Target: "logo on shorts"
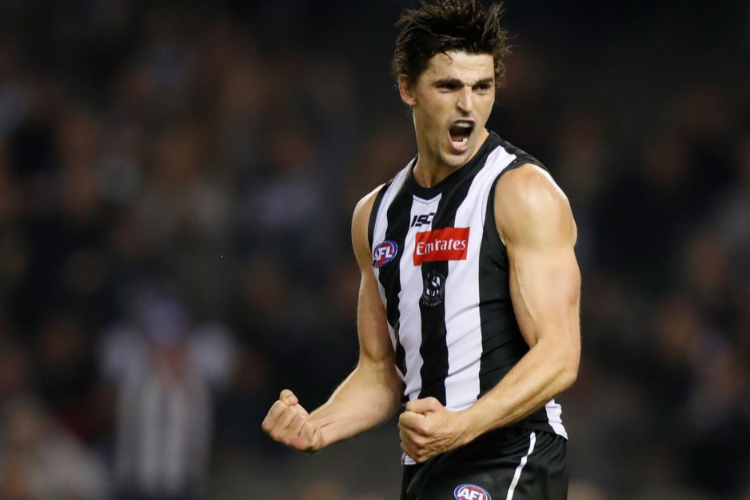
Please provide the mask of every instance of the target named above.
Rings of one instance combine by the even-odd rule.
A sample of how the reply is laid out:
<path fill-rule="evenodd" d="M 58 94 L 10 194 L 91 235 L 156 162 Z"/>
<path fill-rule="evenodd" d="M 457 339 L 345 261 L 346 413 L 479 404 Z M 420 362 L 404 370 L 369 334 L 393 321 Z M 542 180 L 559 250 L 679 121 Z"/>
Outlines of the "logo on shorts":
<path fill-rule="evenodd" d="M 379 268 L 391 261 L 397 255 L 398 247 L 394 241 L 386 240 L 373 249 L 373 267 Z"/>
<path fill-rule="evenodd" d="M 442 229 L 416 233 L 415 240 L 415 248 L 413 256 L 413 262 L 415 266 L 419 266 L 424 262 L 437 261 L 460 260 L 466 260 L 467 256 L 469 234 L 470 228 L 457 228 L 450 227 Z"/>
<path fill-rule="evenodd" d="M 421 298 L 421 303 L 427 306 L 433 307 L 438 305 L 442 302 L 444 294 L 445 277 L 431 269 L 425 278 L 424 283 L 423 294 Z"/>
<path fill-rule="evenodd" d="M 454 495 L 457 500 L 491 500 L 489 493 L 484 489 L 476 485 L 470 484 L 465 484 L 457 487 L 454 491 Z"/>

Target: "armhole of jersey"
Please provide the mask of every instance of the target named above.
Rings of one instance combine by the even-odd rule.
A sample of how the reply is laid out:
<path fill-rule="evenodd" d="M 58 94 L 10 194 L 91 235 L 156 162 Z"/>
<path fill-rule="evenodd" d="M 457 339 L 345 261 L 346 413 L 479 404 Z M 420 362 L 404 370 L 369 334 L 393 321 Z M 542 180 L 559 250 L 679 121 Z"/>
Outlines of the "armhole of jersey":
<path fill-rule="evenodd" d="M 373 244 L 373 238 L 375 225 L 377 218 L 378 211 L 385 193 L 390 185 L 392 181 L 390 181 L 381 187 L 374 201 L 369 218 L 368 227 L 368 242 L 370 251 L 372 254 Z"/>
<path fill-rule="evenodd" d="M 504 169 L 493 179 L 489 194 L 487 203 L 484 230 L 487 236 L 490 247 L 494 253 L 498 256 L 506 257 L 506 247 L 500 236 L 495 215 L 494 206 L 495 192 L 499 179 L 507 172 L 526 164 L 533 164 L 545 170 L 547 170 L 540 162 L 530 155 L 516 153 L 517 158 Z"/>

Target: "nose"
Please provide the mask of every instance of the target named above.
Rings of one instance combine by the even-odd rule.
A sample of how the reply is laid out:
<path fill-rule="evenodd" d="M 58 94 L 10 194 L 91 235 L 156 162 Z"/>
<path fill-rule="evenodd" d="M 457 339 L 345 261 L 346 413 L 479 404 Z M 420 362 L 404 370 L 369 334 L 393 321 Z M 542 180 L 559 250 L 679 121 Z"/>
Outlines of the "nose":
<path fill-rule="evenodd" d="M 457 102 L 457 107 L 461 112 L 466 113 L 470 113 L 473 109 L 473 92 L 472 88 L 468 86 L 465 86 L 460 90 Z"/>

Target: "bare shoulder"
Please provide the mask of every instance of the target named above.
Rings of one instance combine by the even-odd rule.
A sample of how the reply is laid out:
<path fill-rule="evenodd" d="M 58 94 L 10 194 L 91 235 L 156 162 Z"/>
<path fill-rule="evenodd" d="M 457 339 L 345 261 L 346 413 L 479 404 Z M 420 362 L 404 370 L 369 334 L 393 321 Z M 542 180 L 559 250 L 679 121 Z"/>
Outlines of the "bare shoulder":
<path fill-rule="evenodd" d="M 361 267 L 365 264 L 369 268 L 371 251 L 368 239 L 368 229 L 370 217 L 375 200 L 378 194 L 384 185 L 381 185 L 363 197 L 357 204 L 354 210 L 352 222 L 352 241 L 356 257 Z"/>
<path fill-rule="evenodd" d="M 558 237 L 570 239 L 574 244 L 577 234 L 568 198 L 546 170 L 533 164 L 525 164 L 501 176 L 497 183 L 494 201 L 494 209 L 497 227 L 501 237 L 506 244 L 515 240 L 539 237 Z"/>

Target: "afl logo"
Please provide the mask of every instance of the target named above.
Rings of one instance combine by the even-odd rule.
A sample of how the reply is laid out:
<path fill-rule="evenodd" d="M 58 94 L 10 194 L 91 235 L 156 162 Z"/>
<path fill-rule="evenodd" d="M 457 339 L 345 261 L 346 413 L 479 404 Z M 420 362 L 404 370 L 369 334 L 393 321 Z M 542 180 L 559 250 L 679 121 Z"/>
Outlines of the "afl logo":
<path fill-rule="evenodd" d="M 396 256 L 398 249 L 397 243 L 387 240 L 377 246 L 373 251 L 373 267 L 379 268 L 391 261 Z"/>
<path fill-rule="evenodd" d="M 457 500 L 491 500 L 489 493 L 484 489 L 476 485 L 469 484 L 465 484 L 457 487 L 454 491 L 454 495 Z"/>

